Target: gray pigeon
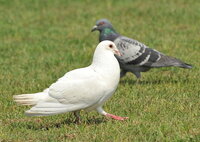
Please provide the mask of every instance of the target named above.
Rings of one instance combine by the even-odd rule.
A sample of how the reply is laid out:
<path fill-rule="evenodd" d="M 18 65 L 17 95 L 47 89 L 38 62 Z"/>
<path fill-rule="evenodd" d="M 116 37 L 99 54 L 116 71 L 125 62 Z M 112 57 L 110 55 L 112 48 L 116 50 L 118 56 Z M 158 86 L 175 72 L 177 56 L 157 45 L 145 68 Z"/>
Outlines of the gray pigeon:
<path fill-rule="evenodd" d="M 185 63 L 182 61 L 173 57 L 167 56 L 160 52 L 154 49 L 152 49 L 140 42 L 136 40 L 121 35 L 115 31 L 111 23 L 106 19 L 101 19 L 96 22 L 96 25 L 92 28 L 92 32 L 97 30 L 100 32 L 99 41 L 100 42 L 104 40 L 110 40 L 114 42 L 119 50 L 121 52 L 122 56 L 116 56 L 120 64 L 121 71 L 120 76 L 123 77 L 127 72 L 131 72 L 138 78 L 142 77 L 141 76 L 140 72 L 145 72 L 151 69 L 152 68 L 175 66 L 183 68 L 187 68 L 189 69 L 193 67 L 189 64 Z"/>

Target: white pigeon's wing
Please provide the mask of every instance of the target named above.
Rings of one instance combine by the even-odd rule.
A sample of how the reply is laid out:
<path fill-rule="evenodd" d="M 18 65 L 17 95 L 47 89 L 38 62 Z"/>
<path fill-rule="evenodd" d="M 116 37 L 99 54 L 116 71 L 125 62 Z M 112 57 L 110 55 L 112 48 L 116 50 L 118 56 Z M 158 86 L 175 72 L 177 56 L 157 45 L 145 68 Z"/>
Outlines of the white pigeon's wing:
<path fill-rule="evenodd" d="M 99 101 L 99 99 L 101 99 L 105 93 L 106 85 L 104 82 L 95 77 L 90 77 L 92 78 L 77 80 L 79 79 L 73 80 L 71 80 L 59 81 L 51 85 L 49 89 L 49 95 L 54 98 L 58 100 L 60 103 L 65 104 L 70 104 L 77 105 L 82 104 L 86 105 L 83 107 L 86 108 Z"/>
<path fill-rule="evenodd" d="M 94 71 L 92 70 L 91 70 L 90 66 L 88 67 L 82 68 L 73 70 L 68 72 L 62 77 L 57 80 L 59 81 L 69 79 L 70 79 L 74 80 L 79 79 L 77 80 L 90 78 L 95 75 L 96 75 Z"/>
<path fill-rule="evenodd" d="M 94 70 L 89 67 L 86 68 L 80 69 L 78 69 L 70 72 L 66 74 L 63 78 L 52 84 L 49 88 L 49 96 L 59 101 L 60 103 L 65 104 L 70 104 L 78 106 L 80 105 L 80 109 L 86 108 L 98 102 L 108 89 L 108 86 L 101 76 L 94 71 Z"/>
<path fill-rule="evenodd" d="M 120 51 L 120 53 L 123 55 L 119 57 L 118 56 L 116 57 L 120 60 L 119 61 L 126 64 L 137 65 L 141 66 L 142 65 L 150 66 L 153 63 L 159 60 L 161 56 L 161 53 L 153 49 L 149 48 L 145 45 L 136 40 L 127 37 L 121 36 L 120 35 L 114 42 Z"/>
<path fill-rule="evenodd" d="M 39 103 L 26 112 L 26 115 L 33 116 L 37 116 L 50 115 L 74 111 L 82 109 L 90 108 L 101 100 L 107 92 L 109 90 L 106 84 L 98 74 L 91 69 L 87 68 L 83 68 L 83 70 L 81 69 L 72 71 L 66 74 L 66 75 L 50 86 L 48 91 L 49 97 Z"/>

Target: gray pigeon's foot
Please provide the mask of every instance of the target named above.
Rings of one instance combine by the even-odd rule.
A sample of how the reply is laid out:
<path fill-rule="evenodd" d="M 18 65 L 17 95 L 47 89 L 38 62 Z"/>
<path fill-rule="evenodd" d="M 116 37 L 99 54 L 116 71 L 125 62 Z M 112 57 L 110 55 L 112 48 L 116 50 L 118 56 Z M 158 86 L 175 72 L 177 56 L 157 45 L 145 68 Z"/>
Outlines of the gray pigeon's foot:
<path fill-rule="evenodd" d="M 136 84 L 140 84 L 142 81 L 141 77 L 139 78 L 137 78 L 136 83 Z"/>

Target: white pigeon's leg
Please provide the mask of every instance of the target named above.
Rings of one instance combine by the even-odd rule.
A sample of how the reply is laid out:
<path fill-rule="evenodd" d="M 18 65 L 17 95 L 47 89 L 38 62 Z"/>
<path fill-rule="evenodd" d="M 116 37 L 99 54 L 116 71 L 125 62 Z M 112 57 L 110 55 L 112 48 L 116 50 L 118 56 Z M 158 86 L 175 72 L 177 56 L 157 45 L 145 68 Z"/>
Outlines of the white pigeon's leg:
<path fill-rule="evenodd" d="M 76 118 L 75 121 L 75 123 L 80 124 L 81 123 L 80 112 L 81 111 L 75 111 L 74 114 Z"/>
<path fill-rule="evenodd" d="M 128 119 L 128 117 L 124 117 L 118 116 L 111 114 L 108 113 L 103 110 L 102 107 L 98 107 L 96 110 L 98 111 L 98 113 L 103 115 L 107 117 L 109 117 L 116 120 L 123 120 Z"/>

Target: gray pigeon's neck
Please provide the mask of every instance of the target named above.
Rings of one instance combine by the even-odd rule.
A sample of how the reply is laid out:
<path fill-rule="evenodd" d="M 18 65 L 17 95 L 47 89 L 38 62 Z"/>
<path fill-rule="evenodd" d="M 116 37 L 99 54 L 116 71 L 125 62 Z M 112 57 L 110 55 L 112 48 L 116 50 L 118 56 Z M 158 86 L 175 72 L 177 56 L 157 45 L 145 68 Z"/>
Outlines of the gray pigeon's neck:
<path fill-rule="evenodd" d="M 100 42 L 104 40 L 109 40 L 113 41 L 119 36 L 118 32 L 117 34 L 114 29 L 110 28 L 104 28 L 100 33 L 100 39 L 99 37 Z"/>

